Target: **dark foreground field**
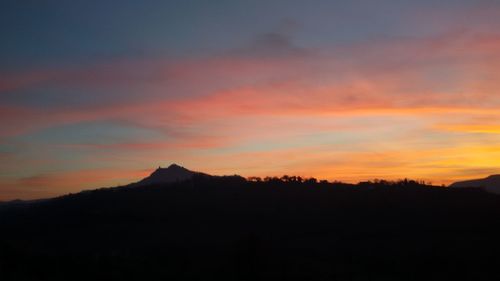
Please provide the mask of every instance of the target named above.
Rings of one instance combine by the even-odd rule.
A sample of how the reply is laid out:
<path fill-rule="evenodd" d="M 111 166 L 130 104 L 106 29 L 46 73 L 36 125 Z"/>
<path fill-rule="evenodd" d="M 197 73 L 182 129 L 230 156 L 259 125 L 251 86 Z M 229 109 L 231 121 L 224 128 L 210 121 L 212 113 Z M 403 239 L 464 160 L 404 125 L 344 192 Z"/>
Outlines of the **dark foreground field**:
<path fill-rule="evenodd" d="M 421 186 L 413 182 L 366 184 L 354 186 L 340 184 L 271 180 L 267 182 L 250 182 L 238 177 L 213 177 L 197 176 L 190 180 L 170 184 L 97 190 L 26 205 L 5 206 L 0 208 L 0 280 L 254 280 L 500 280 L 500 196 L 473 189 L 452 189 Z"/>

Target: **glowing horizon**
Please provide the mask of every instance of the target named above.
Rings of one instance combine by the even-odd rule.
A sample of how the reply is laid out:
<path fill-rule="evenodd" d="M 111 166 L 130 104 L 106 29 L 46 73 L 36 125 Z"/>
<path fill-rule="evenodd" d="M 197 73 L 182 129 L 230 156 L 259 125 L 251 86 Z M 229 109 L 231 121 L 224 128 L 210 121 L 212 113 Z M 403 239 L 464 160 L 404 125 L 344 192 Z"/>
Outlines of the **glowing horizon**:
<path fill-rule="evenodd" d="M 355 4 L 350 1 L 298 1 L 293 3 L 275 0 L 244 2 L 153 1 L 147 4 L 127 0 L 119 7 L 86 1 L 0 4 L 0 14 L 6 22 L 1 28 L 6 43 L 0 46 L 0 190 L 0 200 L 42 198 L 88 189 L 127 183 L 138 180 L 157 166 L 178 163 L 190 169 L 217 175 L 268 176 L 294 175 L 349 182 L 377 179 L 395 180 L 405 178 L 429 181 L 438 185 L 500 173 L 500 4 L 490 1 L 376 1 L 361 1 Z"/>

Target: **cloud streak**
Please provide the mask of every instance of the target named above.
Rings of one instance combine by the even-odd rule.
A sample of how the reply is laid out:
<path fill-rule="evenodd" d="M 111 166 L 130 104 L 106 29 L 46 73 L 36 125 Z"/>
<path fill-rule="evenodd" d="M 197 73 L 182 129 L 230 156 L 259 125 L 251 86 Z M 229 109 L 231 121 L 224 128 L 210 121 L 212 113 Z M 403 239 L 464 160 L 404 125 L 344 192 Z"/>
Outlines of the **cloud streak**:
<path fill-rule="evenodd" d="M 161 132 L 165 138 L 143 136 L 139 139 L 126 139 L 105 143 L 80 139 L 70 143 L 49 143 L 62 150 L 87 152 L 96 159 L 106 159 L 104 171 L 111 170 L 113 160 L 133 154 L 137 162 L 121 171 L 111 171 L 119 177 L 132 170 L 140 170 L 139 166 L 172 159 L 208 172 L 231 172 L 230 168 L 247 175 L 259 175 L 295 172 L 305 175 L 353 181 L 376 177 L 397 178 L 403 176 L 412 176 L 444 183 L 460 177 L 455 171 L 474 171 L 473 165 L 492 172 L 500 163 L 487 159 L 487 153 L 497 153 L 499 125 L 490 120 L 498 120 L 500 103 L 498 79 L 500 75 L 500 38 L 499 34 L 459 30 L 436 36 L 421 38 L 402 38 L 344 46 L 335 46 L 312 49 L 297 47 L 289 37 L 278 33 L 266 33 L 247 48 L 211 56 L 185 59 L 157 58 L 108 61 L 79 68 L 58 68 L 3 74 L 0 80 L 0 118 L 9 121 L 0 123 L 0 145 L 16 142 L 19 148 L 10 149 L 7 157 L 22 159 L 20 150 L 40 144 L 40 133 L 68 125 L 108 121 L 111 130 L 121 124 Z M 39 186 L 58 192 L 65 190 L 59 183 L 85 177 L 85 185 L 106 183 L 106 173 L 91 169 L 72 172 L 64 176 L 38 176 L 39 168 L 33 163 L 31 175 L 18 180 L 0 179 L 9 191 L 15 186 Z M 57 106 L 48 106 L 36 101 L 47 101 L 29 89 L 45 88 L 53 99 L 61 98 Z M 17 94 L 23 94 L 33 101 L 29 106 L 15 98 Z M 82 93 L 88 96 L 82 102 L 72 103 Z M 474 139 L 475 134 L 482 134 L 481 143 Z"/>

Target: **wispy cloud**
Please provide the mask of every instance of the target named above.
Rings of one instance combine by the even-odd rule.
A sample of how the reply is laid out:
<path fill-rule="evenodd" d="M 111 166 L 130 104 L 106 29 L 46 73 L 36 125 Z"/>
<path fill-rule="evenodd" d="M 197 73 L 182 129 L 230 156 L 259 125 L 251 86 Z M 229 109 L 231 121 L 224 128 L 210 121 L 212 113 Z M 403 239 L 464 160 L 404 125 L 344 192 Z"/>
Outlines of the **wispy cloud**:
<path fill-rule="evenodd" d="M 246 175 L 278 174 L 285 171 L 327 178 L 353 181 L 375 177 L 395 178 L 409 176 L 441 182 L 448 182 L 461 176 L 457 171 L 476 171 L 473 166 L 481 167 L 481 171 L 493 171 L 500 163 L 496 160 L 499 125 L 491 120 L 498 120 L 500 103 L 498 79 L 500 74 L 500 35 L 493 33 L 458 30 L 437 36 L 421 38 L 395 38 L 346 46 L 335 46 L 313 49 L 299 47 L 289 35 L 277 32 L 260 35 L 247 48 L 211 56 L 185 59 L 157 58 L 121 60 L 98 63 L 79 68 L 48 69 L 4 74 L 0 80 L 1 116 L 0 138 L 3 142 L 22 139 L 26 147 L 40 145 L 40 134 L 59 128 L 62 135 L 71 134 L 70 126 L 75 124 L 110 123 L 110 130 L 123 124 L 159 133 L 160 137 L 144 133 L 138 138 L 129 138 L 130 130 L 118 140 L 103 142 L 98 135 L 94 141 L 83 138 L 45 142 L 63 151 L 70 149 L 88 152 L 89 157 L 96 159 L 137 159 L 136 167 L 172 157 L 207 172 L 240 172 Z M 38 165 L 32 164 L 30 173 L 35 176 L 8 183 L 13 186 L 42 186 L 62 192 L 64 188 L 61 183 L 75 181 L 82 176 L 85 185 L 108 183 L 105 172 L 84 169 L 62 176 L 44 173 L 37 177 Z M 59 102 L 57 106 L 38 105 L 36 92 L 28 91 L 42 86 Z M 32 101 L 29 106 L 14 96 L 22 91 Z M 83 93 L 92 97 L 76 104 L 70 101 Z M 111 173 L 128 179 L 126 168 Z M 473 139 L 476 133 L 481 133 L 481 143 Z M 14 160 L 27 158 L 9 154 Z M 465 134 L 458 139 L 456 133 Z"/>

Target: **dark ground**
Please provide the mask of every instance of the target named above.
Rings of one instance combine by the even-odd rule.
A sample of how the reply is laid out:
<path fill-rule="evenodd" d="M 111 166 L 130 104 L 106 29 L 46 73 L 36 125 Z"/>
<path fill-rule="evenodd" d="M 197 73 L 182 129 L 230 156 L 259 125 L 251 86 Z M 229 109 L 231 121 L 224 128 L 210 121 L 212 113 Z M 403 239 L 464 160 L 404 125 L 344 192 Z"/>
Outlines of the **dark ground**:
<path fill-rule="evenodd" d="M 26 205 L 22 204 L 0 208 L 0 280 L 280 280 L 500 280 L 500 196 L 475 189 L 452 189 L 423 186 L 414 182 L 386 183 L 354 185 L 272 180 L 265 182 L 250 182 L 238 177 L 197 177 L 188 181 L 164 185 L 96 190 Z"/>

